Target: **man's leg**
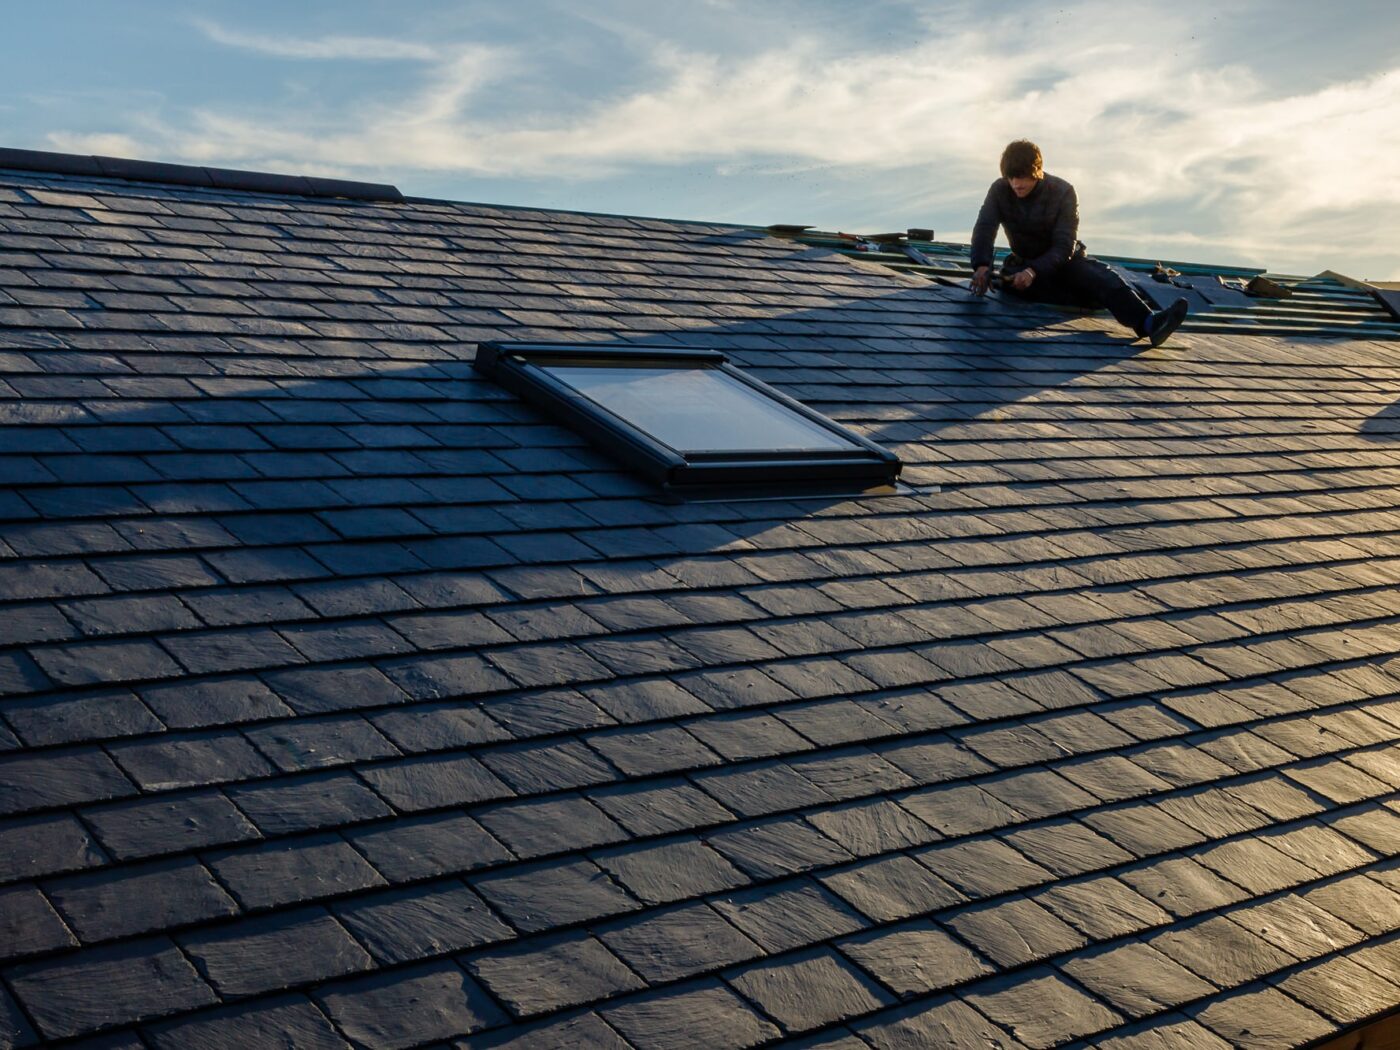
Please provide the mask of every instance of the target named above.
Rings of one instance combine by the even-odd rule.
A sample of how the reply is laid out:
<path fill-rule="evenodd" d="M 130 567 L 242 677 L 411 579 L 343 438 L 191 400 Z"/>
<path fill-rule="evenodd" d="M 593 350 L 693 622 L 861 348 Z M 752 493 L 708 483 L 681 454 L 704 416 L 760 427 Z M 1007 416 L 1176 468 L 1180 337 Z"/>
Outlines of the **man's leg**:
<path fill-rule="evenodd" d="M 1078 257 L 1071 260 L 1053 274 L 1057 281 L 1071 288 L 1096 304 L 1107 307 L 1119 323 L 1129 327 L 1137 336 L 1146 335 L 1148 319 L 1155 309 L 1135 287 L 1104 263 L 1088 257 Z"/>

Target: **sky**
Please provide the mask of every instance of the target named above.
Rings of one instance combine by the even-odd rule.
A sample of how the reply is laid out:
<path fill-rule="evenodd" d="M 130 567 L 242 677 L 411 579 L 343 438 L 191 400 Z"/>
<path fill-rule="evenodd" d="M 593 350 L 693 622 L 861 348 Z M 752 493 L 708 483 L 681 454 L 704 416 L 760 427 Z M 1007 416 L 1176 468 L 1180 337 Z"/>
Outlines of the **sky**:
<path fill-rule="evenodd" d="M 1374 280 L 1400 280 L 1400 8 L 1393 0 L 1152 2 L 1084 0 L 1006 5 L 925 0 L 262 0 L 67 0 L 59 5 L 0 0 L 6 15 L 0 46 L 0 145 L 391 182 L 411 196 L 751 224 L 798 223 L 862 233 L 933 227 L 940 239 L 965 240 L 1005 142 L 1025 136 L 1041 144 L 1048 170 L 1075 183 L 1081 204 L 1081 236 L 1092 252 L 1239 265 L 1307 275 L 1327 268 Z"/>

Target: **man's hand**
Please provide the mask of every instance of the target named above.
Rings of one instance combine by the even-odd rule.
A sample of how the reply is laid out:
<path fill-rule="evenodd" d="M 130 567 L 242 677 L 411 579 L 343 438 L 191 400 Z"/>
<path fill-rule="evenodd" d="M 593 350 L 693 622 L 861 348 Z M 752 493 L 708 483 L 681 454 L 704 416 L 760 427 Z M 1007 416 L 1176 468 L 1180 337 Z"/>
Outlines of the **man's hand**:
<path fill-rule="evenodd" d="M 985 295 L 989 289 L 991 277 L 991 268 L 987 266 L 982 266 L 977 268 L 971 280 L 971 293 L 979 297 Z"/>
<path fill-rule="evenodd" d="M 1035 271 L 1030 268 L 1026 268 L 1015 274 L 1011 283 L 1015 290 L 1020 291 L 1024 291 L 1030 287 L 1036 276 Z"/>

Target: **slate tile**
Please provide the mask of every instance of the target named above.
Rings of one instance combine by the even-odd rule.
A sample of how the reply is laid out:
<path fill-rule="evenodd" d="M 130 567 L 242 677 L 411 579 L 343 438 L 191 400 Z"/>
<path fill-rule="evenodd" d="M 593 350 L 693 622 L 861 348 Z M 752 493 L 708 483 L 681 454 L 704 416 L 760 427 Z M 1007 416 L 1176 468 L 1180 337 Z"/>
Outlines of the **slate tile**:
<path fill-rule="evenodd" d="M 277 582 L 311 580 L 325 577 L 335 571 L 297 547 L 256 547 L 250 548 L 215 552 L 205 555 L 206 560 L 224 579 L 209 582 L 226 582 L 236 584 L 263 584 Z"/>
<path fill-rule="evenodd" d="M 401 1050 L 432 1040 L 467 1034 L 503 1023 L 507 1017 L 481 988 L 456 965 L 445 961 L 332 984 L 315 992 L 314 999 L 347 1037 L 359 1044 L 389 1050 Z"/>
<path fill-rule="evenodd" d="M 30 883 L 0 888 L 0 957 L 8 961 L 39 953 L 77 946 L 77 940 L 44 896 Z"/>
<path fill-rule="evenodd" d="M 323 834 L 278 840 L 251 848 L 213 852 L 204 857 L 210 868 L 245 908 L 256 909 L 306 901 L 384 885 L 385 881 L 353 848 L 337 835 Z"/>
<path fill-rule="evenodd" d="M 274 772 L 274 768 L 238 732 L 214 732 L 197 734 L 171 734 L 148 740 L 112 743 L 109 750 L 118 763 L 144 791 L 163 791 L 261 777 Z"/>
<path fill-rule="evenodd" d="M 488 660 L 515 683 L 526 688 L 566 685 L 589 681 L 605 680 L 613 676 L 610 671 L 576 646 L 569 644 L 538 644 L 490 651 L 486 654 Z"/>
<path fill-rule="evenodd" d="M 477 895 L 454 879 L 359 897 L 349 902 L 332 906 L 335 915 L 381 964 L 394 964 L 514 938 L 514 931 L 498 919 Z"/>
<path fill-rule="evenodd" d="M 1056 764 L 1056 772 L 1105 802 L 1120 801 L 1171 789 L 1170 783 L 1118 755 L 1103 755 Z"/>
<path fill-rule="evenodd" d="M 69 805 L 133 795 L 136 788 L 102 750 L 92 748 L 74 748 L 4 756 L 0 756 L 0 814 L 12 814 L 53 806 Z"/>
<path fill-rule="evenodd" d="M 1146 938 L 1147 944 L 1223 989 L 1235 987 L 1290 965 L 1291 957 L 1227 918 L 1215 916 L 1193 921 Z"/>
<path fill-rule="evenodd" d="M 789 1032 L 808 1031 L 889 1005 L 895 999 L 830 949 L 825 947 L 770 963 L 747 967 L 728 977 L 730 985 L 777 1021 Z"/>
<path fill-rule="evenodd" d="M 1010 831 L 1004 836 L 1011 845 L 1031 859 L 1061 876 L 1066 876 L 1129 862 L 1133 857 L 1087 827 L 1070 821 L 1063 821 Z"/>
<path fill-rule="evenodd" d="M 782 762 L 767 762 L 760 764 L 695 774 L 691 779 L 705 792 L 719 800 L 725 807 L 743 816 L 755 816 L 772 812 L 799 808 L 832 801 L 831 795 Z"/>
<path fill-rule="evenodd" d="M 1099 802 L 1096 798 L 1050 770 L 1031 768 L 980 781 L 979 785 L 983 790 L 1011 806 L 1032 820 L 1095 806 Z"/>
<path fill-rule="evenodd" d="M 1139 856 L 1152 856 L 1198 844 L 1206 840 L 1206 834 L 1198 826 L 1184 823 L 1171 815 L 1159 803 L 1133 803 L 1093 812 L 1084 817 L 1085 822 L 1124 848 Z"/>
<path fill-rule="evenodd" d="M 1251 988 L 1190 1008 L 1186 1012 L 1201 1024 L 1241 1050 L 1258 1050 L 1291 1044 L 1295 1045 L 1334 1034 L 1336 1027 L 1316 1013 L 1273 988 Z"/>
<path fill-rule="evenodd" d="M 475 877 L 471 883 L 513 926 L 524 932 L 536 932 L 558 926 L 636 910 L 640 906 L 604 872 L 591 862 L 567 859 L 542 862 Z"/>
<path fill-rule="evenodd" d="M 727 922 L 713 909 L 704 904 L 695 903 L 649 913 L 640 918 L 624 920 L 600 931 L 601 940 L 633 970 L 651 983 L 667 982 L 763 955 L 762 949 Z"/>
<path fill-rule="evenodd" d="M 1118 1029 L 1099 1038 L 1098 1045 L 1108 1050 L 1228 1050 L 1230 1045 L 1196 1022 L 1174 1012 Z"/>
<path fill-rule="evenodd" d="M 1057 973 L 1046 970 L 1033 970 L 1028 973 L 994 979 L 976 987 L 966 995 L 970 1003 L 993 1020 L 1009 1028 L 1015 1037 L 1026 1045 L 1037 1049 L 1057 1045 L 1077 1036 L 1090 1035 L 1121 1023 L 1121 1015 L 1087 996 Z"/>
<path fill-rule="evenodd" d="M 512 641 L 512 636 L 480 612 L 456 610 L 425 613 L 387 617 L 388 624 L 419 650 L 460 649 L 473 646 L 506 643 Z"/>
<path fill-rule="evenodd" d="M 1297 895 L 1288 894 L 1230 912 L 1230 918 L 1252 932 L 1299 959 L 1308 959 L 1350 947 L 1366 938 L 1360 931 Z"/>
<path fill-rule="evenodd" d="M 1340 1025 L 1353 1025 L 1392 1009 L 1400 993 L 1400 986 L 1343 956 L 1330 959 L 1293 974 L 1277 983 L 1278 988 L 1311 1009 Z"/>
<path fill-rule="evenodd" d="M 263 1000 L 198 1014 L 190 1018 L 148 1027 L 144 1034 L 158 1050 L 179 1050 L 196 1045 L 203 1050 L 243 1050 L 248 1047 L 267 1046 L 295 1047 L 299 1050 L 348 1050 L 349 1045 L 339 1036 L 323 1013 L 301 996 L 291 996 Z"/>
<path fill-rule="evenodd" d="M 535 1025 L 514 1025 L 507 1029 L 486 1033 L 457 1044 L 457 1050 L 551 1050 L 558 1047 L 576 1048 L 580 1050 L 632 1050 L 627 1043 L 595 1013 L 582 1013 L 556 1020 L 552 1019 Z"/>
<path fill-rule="evenodd" d="M 514 684 L 478 656 L 461 656 L 416 657 L 384 664 L 383 669 L 390 679 L 415 700 L 450 699 L 512 689 Z"/>
<path fill-rule="evenodd" d="M 517 1017 L 526 1017 L 584 1003 L 608 999 L 625 993 L 645 989 L 645 983 L 595 938 L 587 935 L 570 934 L 560 937 L 533 939 L 520 945 L 476 955 L 468 963 L 468 968 L 487 989 Z"/>
<path fill-rule="evenodd" d="M 619 776 L 608 762 L 576 740 L 567 739 L 545 743 L 534 743 L 504 747 L 481 753 L 482 761 L 515 790 L 523 794 L 541 793 L 612 782 Z"/>
<path fill-rule="evenodd" d="M 129 596 L 91 599 L 65 603 L 62 609 L 85 635 L 92 636 L 157 632 L 202 627 L 202 622 L 176 596 Z"/>
<path fill-rule="evenodd" d="M 49 694 L 38 700 L 21 700 L 5 705 L 3 715 L 27 744 L 38 746 L 96 740 L 158 732 L 166 727 L 131 693 L 122 690 L 98 693 L 66 696 Z"/>
<path fill-rule="evenodd" d="M 183 595 L 182 600 L 209 626 L 232 626 L 260 623 L 273 623 L 314 618 L 315 612 L 284 587 L 266 586 L 196 592 Z"/>
<path fill-rule="evenodd" d="M 1317 872 L 1270 845 L 1263 839 L 1232 840 L 1194 853 L 1192 858 L 1254 894 L 1260 895 L 1315 880 Z"/>
<path fill-rule="evenodd" d="M 82 812 L 85 822 L 92 828 L 101 844 L 118 860 L 128 860 L 201 847 L 257 839 L 260 833 L 223 794 L 217 791 L 200 791 L 93 807 Z"/>
<path fill-rule="evenodd" d="M 702 702 L 700 710 L 687 713 L 702 713 L 712 707 L 718 710 L 741 708 L 790 700 L 796 696 L 794 691 L 763 672 L 753 668 L 735 668 L 676 674 L 675 680 L 688 694 Z"/>
<path fill-rule="evenodd" d="M 604 1018 L 637 1050 L 688 1050 L 721 1046 L 741 1050 L 778 1036 L 778 1030 L 746 1005 L 739 997 L 717 982 L 704 981 L 668 989 L 632 999 L 602 1010 Z"/>
<path fill-rule="evenodd" d="M 963 939 L 985 956 L 1003 967 L 1014 967 L 1079 947 L 1087 943 L 1083 936 L 1046 909 L 1025 897 L 1015 897 L 997 903 L 976 906 L 956 912 L 945 920 Z"/>
<path fill-rule="evenodd" d="M 512 802 L 478 810 L 474 815 L 493 835 L 507 845 L 518 857 L 531 858 L 572 849 L 579 849 L 624 841 L 628 833 L 600 809 L 578 794 Z"/>
<path fill-rule="evenodd" d="M 215 674 L 300 663 L 305 659 L 275 632 L 264 628 L 243 628 L 197 633 L 189 633 L 161 639 L 162 643 L 189 672 L 196 674 Z"/>
<path fill-rule="evenodd" d="M 819 881 L 869 918 L 877 922 L 898 921 L 963 902 L 967 897 L 926 868 L 903 854 L 889 857 L 881 857 L 819 876 Z"/>
<path fill-rule="evenodd" d="M 331 667 L 297 668 L 265 674 L 264 681 L 289 706 L 298 714 L 315 714 L 405 703 L 409 696 L 377 669 L 365 666 L 339 666 Z"/>
<path fill-rule="evenodd" d="M 1023 816 L 974 785 L 940 785 L 896 796 L 896 801 L 903 807 L 944 835 L 951 837 L 965 835 L 1022 822 Z"/>
<path fill-rule="evenodd" d="M 1053 880 L 1051 872 L 1028 859 L 998 839 L 989 836 L 915 850 L 913 856 L 945 880 L 973 898 L 1002 894 Z"/>
<path fill-rule="evenodd" d="M 69 813 L 43 816 L 0 820 L 0 881 L 7 882 L 30 877 L 88 868 L 104 863 L 106 856 L 86 828 Z"/>
<path fill-rule="evenodd" d="M 940 837 L 932 828 L 888 799 L 870 799 L 828 808 L 807 814 L 808 821 L 855 856 L 864 857 L 926 844 Z"/>
<path fill-rule="evenodd" d="M 712 906 L 755 942 L 769 952 L 783 952 L 863 929 L 869 924 L 842 900 L 812 880 L 803 878 L 724 895 L 711 900 Z"/>
<path fill-rule="evenodd" d="M 202 865 L 191 860 L 181 859 L 74 876 L 49 882 L 45 886 L 50 898 L 85 944 L 156 931 L 237 914 L 237 906 Z"/>
<path fill-rule="evenodd" d="M 176 1011 L 193 1009 L 216 1002 L 214 993 L 168 939 L 154 938 L 86 951 L 20 967 L 10 971 L 10 986 L 45 1038 L 63 1038 L 83 1034 L 99 1027 L 128 1023 Z"/>
<path fill-rule="evenodd" d="M 346 836 L 377 870 L 394 883 L 493 866 L 512 859 L 511 853 L 469 817 L 457 813 L 413 818 L 400 818 L 392 823 L 374 827 L 346 830 Z"/>
<path fill-rule="evenodd" d="M 299 599 L 323 616 L 332 617 L 363 616 L 379 613 L 417 609 L 420 603 L 408 592 L 413 580 L 431 579 L 427 577 L 411 577 L 398 582 L 380 578 L 333 580 L 297 583 L 291 587 Z M 439 597 L 440 604 L 452 604 L 445 594 Z"/>
<path fill-rule="evenodd" d="M 1357 928 L 1373 936 L 1379 936 L 1400 929 L 1400 896 L 1388 887 L 1364 875 L 1352 875 L 1301 891 L 1304 899 Z"/>
<path fill-rule="evenodd" d="M 285 777 L 229 787 L 228 794 L 238 807 L 265 835 L 279 835 L 330 827 L 387 816 L 391 811 L 377 796 L 347 772 L 330 772 L 318 774 Z"/>
<path fill-rule="evenodd" d="M 963 1001 L 949 996 L 941 996 L 880 1014 L 867 1021 L 856 1022 L 853 1026 L 862 1039 L 878 1050 L 916 1050 L 927 1047 L 984 1047 L 988 1050 L 1024 1050 L 1022 1044 Z"/>
<path fill-rule="evenodd" d="M 489 702 L 490 716 L 516 738 L 522 738 L 615 724 L 615 719 L 601 710 L 581 694 L 572 690 L 546 690 L 532 693 L 523 692 L 504 697 L 499 697 Z"/>
<path fill-rule="evenodd" d="M 222 997 L 244 997 L 369 969 L 373 965 L 368 955 L 323 909 L 313 908 L 284 912 L 269 917 L 243 920 L 228 926 L 182 936 L 180 943 L 202 974 Z"/>
<path fill-rule="evenodd" d="M 651 780 L 643 784 L 626 783 L 589 791 L 587 797 L 629 831 L 637 835 L 663 834 L 733 821 L 735 815 L 687 782 L 678 780 Z"/>
<path fill-rule="evenodd" d="M 593 859 L 642 902 L 649 905 L 666 904 L 746 885 L 749 880 L 719 854 L 696 839 L 688 838 L 638 846 L 630 846 L 600 851 L 593 854 Z"/>
<path fill-rule="evenodd" d="M 641 728 L 626 727 L 594 733 L 588 737 L 588 745 L 599 752 L 614 766 L 630 777 L 646 776 L 683 769 L 717 765 L 723 760 L 693 736 L 677 726 L 654 726 Z"/>
<path fill-rule="evenodd" d="M 334 716 L 280 722 L 273 725 L 256 726 L 245 731 L 247 738 L 282 773 L 338 765 L 400 755 L 398 749 L 364 719 L 358 716 Z"/>
<path fill-rule="evenodd" d="M 754 878 L 772 878 L 836 864 L 852 859 L 847 851 L 801 820 L 791 818 L 739 826 L 706 836 L 708 843 L 742 871 Z"/>
<path fill-rule="evenodd" d="M 1145 944 L 1133 941 L 1116 947 L 1084 953 L 1061 964 L 1062 969 L 1086 988 L 1128 1017 L 1137 1018 L 1149 1016 L 1213 994 L 1216 988 Z"/>
<path fill-rule="evenodd" d="M 35 660 L 47 675 L 60 685 L 79 686 L 176 677 L 182 673 L 179 667 L 154 641 L 131 641 L 69 644 L 59 648 L 36 649 L 32 651 Z"/>
<path fill-rule="evenodd" d="M 868 707 L 852 701 L 841 699 L 798 704 L 789 704 L 775 710 L 775 716 L 804 737 L 819 745 L 830 746 L 877 739 L 892 735 L 894 727 L 877 716 Z"/>
<path fill-rule="evenodd" d="M 900 998 L 924 995 L 992 973 L 994 969 L 982 958 L 945 932 L 926 921 L 920 921 L 857 935 L 838 942 L 837 947 L 843 954 Z"/>
<path fill-rule="evenodd" d="M 139 692 L 143 701 L 171 729 L 188 729 L 291 716 L 295 713 L 255 677 L 240 677 L 182 680 L 173 683 L 144 686 Z"/>
<path fill-rule="evenodd" d="M 7 606 L 5 620 L 0 623 L 0 645 L 7 646 L 41 642 L 61 641 L 77 637 L 78 631 L 57 606 L 49 603 L 13 604 Z"/>
<path fill-rule="evenodd" d="M 409 812 L 508 797 L 513 793 L 482 764 L 470 755 L 461 754 L 403 759 L 360 768 L 359 774 L 400 812 Z"/>

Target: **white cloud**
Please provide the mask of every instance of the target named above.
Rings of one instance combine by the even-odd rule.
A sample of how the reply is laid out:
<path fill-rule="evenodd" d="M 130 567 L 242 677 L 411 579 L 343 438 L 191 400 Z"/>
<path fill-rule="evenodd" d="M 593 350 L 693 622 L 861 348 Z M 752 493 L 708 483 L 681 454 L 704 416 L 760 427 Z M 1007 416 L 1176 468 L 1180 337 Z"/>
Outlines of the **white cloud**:
<path fill-rule="evenodd" d="M 912 39 L 876 48 L 801 32 L 768 48 L 737 56 L 631 31 L 617 61 L 633 63 L 632 89 L 582 102 L 559 93 L 556 107 L 501 117 L 498 103 L 519 76 L 536 88 L 550 76 L 541 57 L 533 67 L 515 51 L 478 44 L 425 44 L 361 37 L 296 40 L 250 35 L 206 24 L 205 33 L 228 45 L 297 58 L 402 58 L 423 62 L 421 79 L 395 100 L 348 105 L 336 116 L 256 115 L 206 107 L 146 136 L 152 152 L 196 161 L 258 166 L 273 158 L 295 158 L 299 168 L 406 173 L 418 170 L 501 177 L 600 178 L 661 164 L 757 173 L 827 172 L 849 190 L 852 176 L 868 176 L 869 200 L 851 200 L 849 225 L 894 192 L 921 214 L 954 200 L 975 203 L 995 172 L 995 157 L 1007 139 L 1030 134 L 1046 149 L 1050 169 L 1076 181 L 1093 241 L 1101 250 L 1140 251 L 1142 242 L 1254 256 L 1282 269 L 1332 238 L 1329 258 L 1394 259 L 1384 231 L 1400 225 L 1400 179 L 1388 177 L 1400 152 L 1400 69 L 1378 71 L 1290 97 L 1273 97 L 1247 67 L 1208 65 L 1193 34 L 1198 27 L 1177 11 L 1091 1 L 1069 9 L 1044 7 L 1005 17 L 940 9 Z M 910 172 L 927 170 L 927 192 L 910 197 Z M 716 18 L 743 19 L 742 8 L 715 2 Z"/>
<path fill-rule="evenodd" d="M 388 38 L 349 36 L 332 36 L 310 39 L 243 33 L 209 21 L 199 20 L 194 23 L 209 39 L 222 45 L 276 57 L 316 60 L 403 60 L 430 62 L 440 57 L 437 49 L 425 44 Z"/>

